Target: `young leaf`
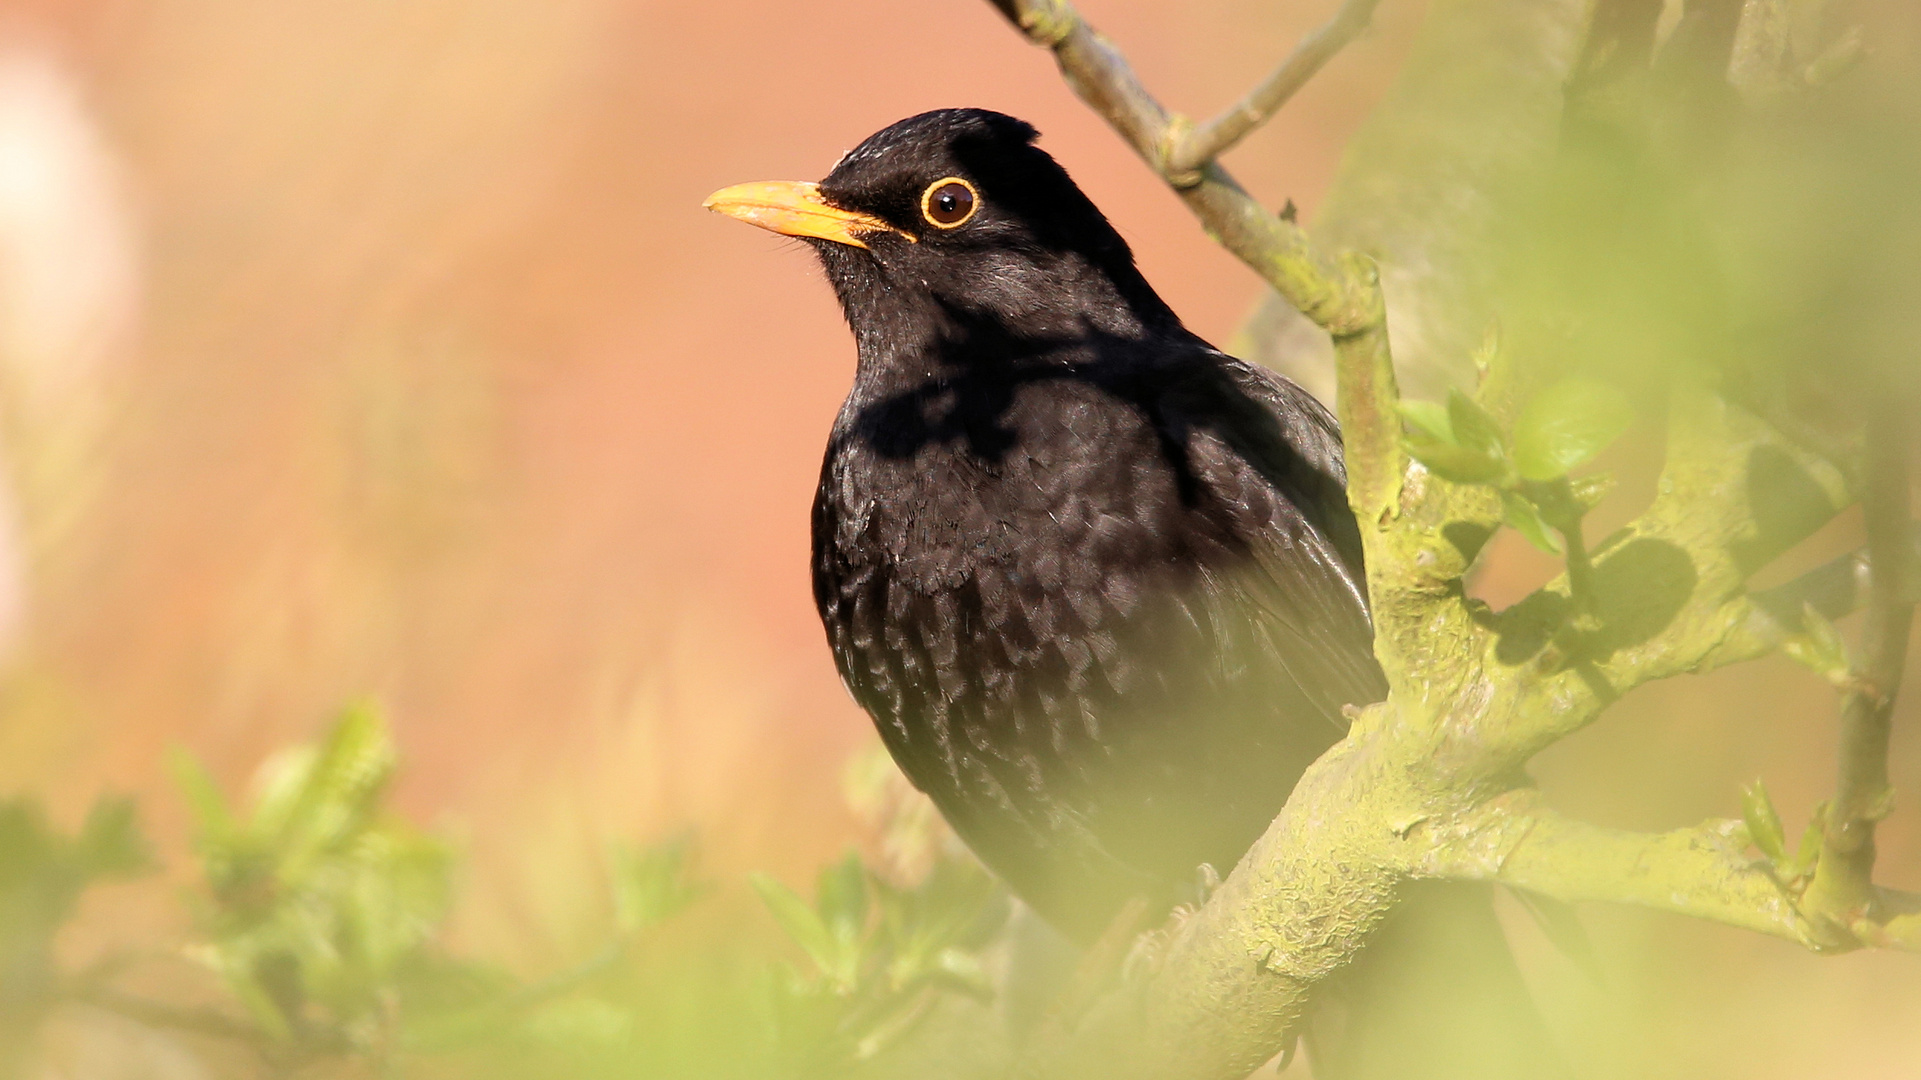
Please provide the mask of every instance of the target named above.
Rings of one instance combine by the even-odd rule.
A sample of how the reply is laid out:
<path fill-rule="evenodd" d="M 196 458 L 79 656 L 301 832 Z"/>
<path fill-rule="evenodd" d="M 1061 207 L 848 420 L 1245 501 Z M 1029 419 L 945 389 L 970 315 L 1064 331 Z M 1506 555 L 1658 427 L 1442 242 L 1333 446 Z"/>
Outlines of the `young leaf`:
<path fill-rule="evenodd" d="M 203 844 L 222 840 L 234 833 L 235 823 L 226 799 L 209 773 L 198 760 L 181 748 L 175 747 L 168 755 L 169 770 L 187 802 L 199 840 Z"/>
<path fill-rule="evenodd" d="M 1457 388 L 1450 388 L 1447 409 L 1448 418 L 1455 443 L 1465 448 L 1477 451 L 1491 458 L 1505 462 L 1508 456 L 1507 440 L 1498 422 L 1468 396 Z"/>
<path fill-rule="evenodd" d="M 1435 475 L 1457 484 L 1497 484 L 1506 474 L 1506 464 L 1499 459 L 1471 449 L 1411 433 L 1403 437 L 1403 445 L 1407 452 Z"/>
<path fill-rule="evenodd" d="M 129 799 L 102 797 L 90 809 L 79 838 L 78 853 L 85 871 L 91 877 L 128 877 L 144 872 L 153 866 L 152 850 L 139 827 L 133 803 Z"/>
<path fill-rule="evenodd" d="M 300 809 L 289 826 L 306 831 L 317 843 L 334 843 L 360 828 L 375 806 L 396 765 L 397 755 L 383 720 L 372 707 L 362 703 L 345 710 L 323 744 Z"/>
<path fill-rule="evenodd" d="M 867 872 L 857 853 L 849 852 L 844 858 L 822 870 L 817 881 L 818 908 L 822 920 L 834 936 L 845 943 L 855 939 L 865 925 L 868 905 Z"/>
<path fill-rule="evenodd" d="M 1815 807 L 1810 823 L 1801 835 L 1794 858 L 1787 868 L 1792 877 L 1802 877 L 1813 872 L 1818 860 L 1830 806 L 1828 800 L 1824 800 Z"/>
<path fill-rule="evenodd" d="M 1562 542 L 1546 523 L 1533 503 L 1515 492 L 1503 492 L 1502 499 L 1505 521 L 1533 545 L 1546 553 L 1559 556 L 1564 553 Z"/>
<path fill-rule="evenodd" d="M 829 929 L 815 910 L 811 908 L 793 891 L 767 875 L 756 873 L 749 880 L 784 931 L 805 952 L 823 974 L 831 974 L 840 968 L 838 950 Z"/>
<path fill-rule="evenodd" d="M 621 846 L 612 852 L 612 881 L 616 924 L 622 934 L 631 935 L 659 923 L 692 903 L 702 891 L 700 886 L 690 880 L 689 868 L 692 846 L 690 837 L 681 837 L 642 849 Z"/>
<path fill-rule="evenodd" d="M 1412 400 L 1403 400 L 1397 404 L 1401 416 L 1409 425 L 1430 439 L 1449 444 L 1456 443 L 1446 406 L 1435 402 Z"/>
<path fill-rule="evenodd" d="M 1846 647 L 1834 625 L 1811 605 L 1803 605 L 1803 632 L 1784 641 L 1781 648 L 1787 655 L 1806 666 L 1837 687 L 1845 687 L 1851 678 L 1851 666 Z"/>
<path fill-rule="evenodd" d="M 1784 832 L 1780 818 L 1761 780 L 1757 779 L 1742 788 L 1742 812 L 1751 840 L 1755 847 L 1772 862 L 1778 866 L 1787 863 Z"/>
<path fill-rule="evenodd" d="M 1513 442 L 1515 462 L 1523 478 L 1539 481 L 1555 479 L 1595 457 L 1629 427 L 1633 419 L 1632 405 L 1625 394 L 1610 385 L 1571 377 L 1547 389 L 1526 404 L 1516 419 Z"/>
<path fill-rule="evenodd" d="M 1459 484 L 1491 484 L 1501 482 L 1509 473 L 1498 428 L 1470 399 L 1454 391 L 1447 405 L 1423 401 L 1400 401 L 1398 409 L 1408 428 L 1402 439 L 1405 450 L 1437 477 Z"/>

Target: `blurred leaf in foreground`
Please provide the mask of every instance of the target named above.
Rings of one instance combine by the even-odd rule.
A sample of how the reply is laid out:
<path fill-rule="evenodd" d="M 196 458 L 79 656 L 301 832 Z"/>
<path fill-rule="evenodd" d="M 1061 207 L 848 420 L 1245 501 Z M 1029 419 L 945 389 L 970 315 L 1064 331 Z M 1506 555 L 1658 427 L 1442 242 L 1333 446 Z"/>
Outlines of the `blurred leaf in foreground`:
<path fill-rule="evenodd" d="M 95 803 L 77 834 L 64 837 L 52 827 L 38 803 L 22 799 L 0 802 L 0 1078 L 18 1074 L 39 1022 L 60 992 L 60 978 L 54 963 L 54 936 L 71 916 L 83 892 L 94 883 L 131 877 L 149 870 L 152 864 L 150 850 L 138 827 L 132 804 L 124 799 L 103 798 Z"/>
<path fill-rule="evenodd" d="M 447 846 L 383 812 L 381 802 L 397 759 L 384 723 L 371 707 L 349 708 L 318 744 L 285 750 L 262 766 L 251 811 L 237 814 L 198 765 L 182 756 L 174 768 L 196 816 L 196 843 L 207 885 L 198 907 L 204 942 L 194 954 L 220 973 L 256 1024 L 278 1039 L 361 1048 L 393 1044 L 400 1005 L 394 998 L 405 969 L 426 963 L 428 943 L 449 906 L 451 857 Z"/>
<path fill-rule="evenodd" d="M 1515 461 L 1522 478 L 1537 481 L 1555 480 L 1592 459 L 1628 429 L 1635 415 L 1627 396 L 1613 386 L 1587 379 L 1571 378 L 1560 381 L 1530 400 L 1517 415 L 1513 436 Z"/>

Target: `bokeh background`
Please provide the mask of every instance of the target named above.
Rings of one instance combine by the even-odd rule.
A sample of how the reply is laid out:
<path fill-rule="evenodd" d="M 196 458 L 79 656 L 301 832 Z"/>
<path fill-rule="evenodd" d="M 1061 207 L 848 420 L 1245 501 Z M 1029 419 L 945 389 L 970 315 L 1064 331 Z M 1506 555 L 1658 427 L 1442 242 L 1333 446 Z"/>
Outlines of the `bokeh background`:
<path fill-rule="evenodd" d="M 38 796 L 69 822 L 102 790 L 134 794 L 171 867 L 184 861 L 185 813 L 162 765 L 170 747 L 186 747 L 237 788 L 273 748 L 314 736 L 347 701 L 374 699 L 388 712 L 405 756 L 396 801 L 410 818 L 458 837 L 466 865 L 454 939 L 532 969 L 579 948 L 603 916 L 591 888 L 607 840 L 697 830 L 705 871 L 725 888 L 749 869 L 799 881 L 859 837 L 839 777 L 869 727 L 839 686 L 813 612 L 806 573 L 807 515 L 824 438 L 851 372 L 851 342 L 806 248 L 702 212 L 704 194 L 742 179 L 815 178 L 871 130 L 922 109 L 968 103 L 1026 116 L 1133 245 L 1149 277 L 1198 332 L 1224 343 L 1263 293 L 997 15 L 977 0 L 728 5 L 606 0 L 11 0 L 0 8 L 0 632 L 0 793 Z M 1921 967 L 1909 956 L 1810 957 L 1782 943 L 1632 912 L 1593 912 L 1605 979 L 1574 971 L 1516 920 L 1530 966 L 1593 1075 L 1921 1078 Z M 1542 783 L 1569 810 L 1628 827 L 1663 828 L 1737 812 L 1738 784 L 1763 775 L 1793 823 L 1830 789 L 1834 695 L 1799 668 L 1773 661 L 1652 689 L 1541 760 Z M 1325 0 L 1088 0 L 1082 5 L 1169 103 L 1207 113 L 1232 99 L 1334 6 Z M 1291 198 L 1311 222 L 1349 140 L 1391 84 L 1423 15 L 1420 0 L 1388 0 L 1371 31 L 1232 157 L 1241 180 L 1275 206 Z M 69 937 L 76 956 L 171 930 L 170 879 L 106 890 Z M 1921 817 L 1906 803 L 1881 834 L 1887 883 L 1921 889 Z M 1921 716 L 1912 693 L 1897 720 L 1896 786 L 1921 790 Z M 1483 590 L 1517 597 L 1545 568 L 1505 539 Z M 1846 519 L 1817 539 L 1806 558 L 1853 543 Z"/>

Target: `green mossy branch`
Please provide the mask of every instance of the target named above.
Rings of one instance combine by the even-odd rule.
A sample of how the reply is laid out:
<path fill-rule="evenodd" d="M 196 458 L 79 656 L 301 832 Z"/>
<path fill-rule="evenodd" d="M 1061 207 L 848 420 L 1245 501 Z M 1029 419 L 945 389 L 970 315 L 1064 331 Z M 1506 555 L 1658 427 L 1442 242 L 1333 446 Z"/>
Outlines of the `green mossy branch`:
<path fill-rule="evenodd" d="M 1602 901 L 1661 910 L 1760 932 L 1819 949 L 1824 944 L 1766 860 L 1749 857 L 1747 828 L 1739 821 L 1719 820 L 1661 834 L 1643 834 L 1603 828 L 1566 818 L 1545 807 L 1535 791 L 1516 791 L 1416 836 L 1413 870 L 1422 876 L 1498 882 L 1562 901 Z"/>

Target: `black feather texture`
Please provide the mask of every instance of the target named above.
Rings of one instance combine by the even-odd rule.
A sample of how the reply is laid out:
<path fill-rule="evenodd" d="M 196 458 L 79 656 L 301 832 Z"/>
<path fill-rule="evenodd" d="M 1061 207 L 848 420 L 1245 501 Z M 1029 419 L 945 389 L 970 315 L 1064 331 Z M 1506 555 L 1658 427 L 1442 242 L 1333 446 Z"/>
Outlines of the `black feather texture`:
<path fill-rule="evenodd" d="M 1051 922 L 1085 940 L 1133 895 L 1168 904 L 1204 861 L 1225 872 L 1276 814 L 1301 771 L 1344 731 L 1343 705 L 1378 700 L 1385 687 L 1372 655 L 1358 536 L 1345 502 L 1338 428 L 1323 407 L 1286 379 L 1222 354 L 1185 329 L 1137 271 L 1127 245 L 1018 120 L 985 111 L 951 110 L 917 116 L 879 132 L 842 160 L 819 188 L 830 203 L 898 226 L 860 246 L 814 240 L 858 343 L 858 370 L 827 447 L 813 518 L 814 595 L 843 679 L 904 770 L 982 858 Z M 963 226 L 942 230 L 921 217 L 921 194 L 944 177 L 962 177 L 979 192 L 978 210 Z"/>

